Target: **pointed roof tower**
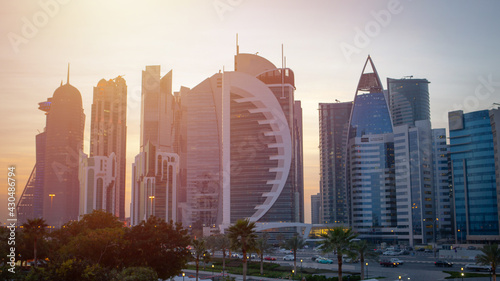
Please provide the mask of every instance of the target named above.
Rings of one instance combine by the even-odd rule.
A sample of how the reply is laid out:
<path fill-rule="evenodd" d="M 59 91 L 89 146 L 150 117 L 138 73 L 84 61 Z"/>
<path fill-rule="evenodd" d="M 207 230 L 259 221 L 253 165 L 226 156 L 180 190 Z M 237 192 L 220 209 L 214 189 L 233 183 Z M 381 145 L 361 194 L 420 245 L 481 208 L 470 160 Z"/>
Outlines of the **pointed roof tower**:
<path fill-rule="evenodd" d="M 357 91 L 380 92 L 382 92 L 382 84 L 378 74 L 371 58 L 369 54 L 364 65 L 360 79 L 358 84 Z M 372 71 L 373 72 L 366 72 L 367 70 L 367 66 L 371 67 Z"/>

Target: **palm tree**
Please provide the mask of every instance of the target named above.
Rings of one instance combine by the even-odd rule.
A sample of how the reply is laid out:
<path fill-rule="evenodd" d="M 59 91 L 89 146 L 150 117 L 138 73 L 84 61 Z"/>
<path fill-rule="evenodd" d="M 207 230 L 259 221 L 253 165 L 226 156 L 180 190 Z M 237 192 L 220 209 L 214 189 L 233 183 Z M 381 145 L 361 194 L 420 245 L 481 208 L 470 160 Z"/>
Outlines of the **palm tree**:
<path fill-rule="evenodd" d="M 285 239 L 284 245 L 283 245 L 285 249 L 294 251 L 293 252 L 294 260 L 294 273 L 296 273 L 296 256 L 297 250 L 303 248 L 305 244 L 305 242 L 303 238 L 296 234 L 291 238 L 286 240 Z"/>
<path fill-rule="evenodd" d="M 201 239 L 195 239 L 192 241 L 192 245 L 193 247 L 195 260 L 196 270 L 196 280 L 198 280 L 199 272 L 199 262 L 201 257 L 204 261 L 205 256 L 206 258 L 207 250 L 205 240 Z"/>
<path fill-rule="evenodd" d="M 263 258 L 264 253 L 268 251 L 271 247 L 271 245 L 267 243 L 267 242 L 269 235 L 266 231 L 256 242 L 255 246 L 255 250 L 258 255 L 259 255 L 260 261 L 260 274 L 263 275 L 263 264 L 264 256 Z"/>
<path fill-rule="evenodd" d="M 241 249 L 243 256 L 243 281 L 246 281 L 247 265 L 247 251 L 253 248 L 257 236 L 255 233 L 255 222 L 251 222 L 247 219 L 238 219 L 235 224 L 231 225 L 228 229 L 228 236 L 231 241 L 232 247 L 234 249 Z"/>
<path fill-rule="evenodd" d="M 352 248 L 354 252 L 359 259 L 361 267 L 361 280 L 364 280 L 365 278 L 364 274 L 365 258 L 374 258 L 378 256 L 375 252 L 371 251 L 368 244 L 366 240 L 360 240 L 359 242 L 355 243 L 352 244 Z"/>
<path fill-rule="evenodd" d="M 345 229 L 342 227 L 336 227 L 331 229 L 326 233 L 320 235 L 325 239 L 320 242 L 321 246 L 320 250 L 321 249 L 324 253 L 333 251 L 336 252 L 337 259 L 338 263 L 338 280 L 342 280 L 342 257 L 344 253 L 348 253 L 351 246 L 351 240 L 357 237 L 357 234 L 353 232 L 351 228 Z"/>
<path fill-rule="evenodd" d="M 222 251 L 223 257 L 223 266 L 222 264 L 223 275 L 225 272 L 225 264 L 226 252 L 230 247 L 230 241 L 227 235 L 225 234 L 219 234 L 216 236 L 216 240 L 217 248 Z"/>
<path fill-rule="evenodd" d="M 496 281 L 496 268 L 500 263 L 500 251 L 498 247 L 498 244 L 494 244 L 492 245 L 488 245 L 482 246 L 484 247 L 480 249 L 482 253 L 476 256 L 476 261 L 481 264 L 491 266 L 492 275 L 493 277 L 493 281 Z"/>
<path fill-rule="evenodd" d="M 34 246 L 34 262 L 35 268 L 37 265 L 37 240 L 43 238 L 46 232 L 46 227 L 48 226 L 43 218 L 36 218 L 34 219 L 28 219 L 27 222 L 22 225 L 25 234 L 30 237 L 33 238 Z"/>

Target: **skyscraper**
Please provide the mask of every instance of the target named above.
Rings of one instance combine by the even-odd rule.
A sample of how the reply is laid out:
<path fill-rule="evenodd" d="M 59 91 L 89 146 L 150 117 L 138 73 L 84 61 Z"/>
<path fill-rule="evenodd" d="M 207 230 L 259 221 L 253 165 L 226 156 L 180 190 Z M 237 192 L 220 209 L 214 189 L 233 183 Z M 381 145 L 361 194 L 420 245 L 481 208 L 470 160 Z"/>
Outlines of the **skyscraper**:
<path fill-rule="evenodd" d="M 348 133 L 346 174 L 348 186 L 348 194 L 352 195 L 351 212 L 352 227 L 362 235 L 380 239 L 390 239 L 395 237 L 397 229 L 395 177 L 393 130 L 387 101 L 382 90 L 382 85 L 377 72 L 369 55 L 363 69 L 357 88 L 350 119 Z M 366 72 L 367 66 L 371 66 L 372 72 Z"/>
<path fill-rule="evenodd" d="M 498 139 L 496 135 L 500 128 L 500 109 L 484 110 L 467 113 L 460 111 L 449 112 L 450 148 L 450 154 L 452 170 L 453 197 L 455 201 L 455 213 L 456 219 L 455 223 L 456 239 L 458 243 L 498 240 L 500 239 L 498 200 L 498 179 L 495 172 L 498 168 L 499 162 L 494 160 L 498 157 Z"/>
<path fill-rule="evenodd" d="M 315 194 L 311 195 L 311 223 L 314 224 L 319 224 L 321 221 L 320 222 L 321 203 L 321 194 L 319 193 L 317 194 Z"/>
<path fill-rule="evenodd" d="M 45 171 L 43 189 L 43 217 L 46 221 L 48 225 L 59 227 L 69 221 L 78 219 L 79 193 L 79 181 L 78 177 L 79 161 L 79 153 L 83 148 L 83 139 L 85 116 L 83 112 L 81 94 L 76 88 L 69 84 L 69 73 L 68 76 L 68 82 L 56 89 L 50 102 L 50 109 L 47 113 L 46 133 L 45 160 Z"/>
<path fill-rule="evenodd" d="M 177 194 L 179 171 L 179 156 L 174 151 L 175 136 L 174 125 L 174 117 L 177 110 L 177 104 L 172 93 L 172 70 L 163 77 L 160 76 L 160 66 L 147 66 L 142 75 L 141 131 L 140 153 L 136 157 L 132 169 L 131 225 L 136 225 L 153 215 L 168 221 L 178 222 L 177 203 Z"/>
<path fill-rule="evenodd" d="M 435 238 L 435 203 L 433 179 L 432 144 L 432 133 L 430 120 L 414 121 L 414 125 L 404 124 L 394 127 L 395 178 L 396 182 L 397 222 L 397 235 L 398 240 L 408 241 L 409 245 L 422 244 L 433 242 Z"/>
<path fill-rule="evenodd" d="M 220 72 L 205 80 L 190 90 L 184 89 L 180 94 L 183 130 L 181 134 L 182 141 L 180 154 L 181 170 L 186 172 L 181 177 L 181 182 L 186 182 L 186 201 L 182 204 L 183 224 L 200 224 L 206 226 L 222 225 L 227 226 L 238 219 L 247 218 L 252 221 L 267 222 L 303 222 L 302 117 L 300 103 L 294 100 L 294 75 L 291 69 L 277 67 L 266 59 L 256 55 L 238 53 L 235 57 L 235 71 Z"/>
<path fill-rule="evenodd" d="M 436 219 L 435 227 L 437 240 L 444 239 L 448 240 L 454 237 L 454 219 L 453 204 L 451 194 L 451 188 L 449 162 L 450 162 L 449 146 L 446 142 L 446 129 L 432 129 L 433 163 L 433 181 L 435 192 L 435 205 L 436 209 L 435 213 Z"/>
<path fill-rule="evenodd" d="M 125 179 L 126 157 L 126 132 L 127 88 L 125 80 L 119 76 L 116 79 L 110 80 L 101 79 L 94 90 L 91 118 L 90 157 L 100 157 L 88 161 L 85 155 L 81 161 L 81 165 L 87 165 L 94 166 L 99 169 L 90 173 L 100 173 L 103 177 L 92 174 L 88 175 L 84 170 L 80 171 L 94 179 L 86 178 L 81 179 L 81 194 L 94 194 L 94 191 L 83 192 L 86 189 L 95 189 L 96 195 L 95 199 L 101 198 L 105 198 L 105 204 L 97 204 L 97 209 L 103 209 L 114 214 L 123 220 L 125 216 Z M 96 184 L 100 184 L 108 178 L 108 185 L 98 187 Z M 88 210 L 90 213 L 94 208 L 84 208 L 80 210 Z M 106 162 L 109 160 L 109 165 L 104 165 L 103 161 Z M 109 180 L 109 175 L 112 175 L 113 180 Z M 94 201 L 91 199 L 87 200 L 80 199 L 86 201 Z"/>
<path fill-rule="evenodd" d="M 320 217 L 321 223 L 342 223 L 347 225 L 349 223 L 348 218 L 350 197 L 347 192 L 346 186 L 345 175 L 346 170 L 345 163 L 347 135 L 347 130 L 353 102 L 337 103 L 319 103 L 320 151 L 320 192 L 322 205 Z"/>
<path fill-rule="evenodd" d="M 428 85 L 430 82 L 426 79 L 397 79 L 387 78 L 388 91 L 389 95 L 391 113 L 394 126 L 398 126 L 403 124 L 414 125 L 416 121 L 423 120 L 430 120 L 430 102 Z"/>

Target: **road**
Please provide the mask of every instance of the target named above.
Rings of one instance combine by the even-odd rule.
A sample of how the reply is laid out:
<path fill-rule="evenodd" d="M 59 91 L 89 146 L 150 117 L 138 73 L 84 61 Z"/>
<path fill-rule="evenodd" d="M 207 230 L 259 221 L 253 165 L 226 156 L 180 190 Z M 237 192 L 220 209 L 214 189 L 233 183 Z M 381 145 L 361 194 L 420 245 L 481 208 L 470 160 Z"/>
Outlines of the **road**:
<path fill-rule="evenodd" d="M 365 266 L 365 279 L 368 270 L 368 278 L 381 277 L 386 277 L 380 280 L 398 280 L 401 275 L 401 280 L 410 281 L 426 281 L 443 280 L 450 275 L 442 271 L 455 271 L 459 272 L 464 265 L 473 261 L 465 260 L 450 260 L 455 264 L 450 268 L 436 267 L 433 262 L 437 260 L 432 253 L 422 253 L 418 252 L 413 255 L 396 256 L 400 259 L 404 261 L 404 265 L 394 268 L 383 267 L 379 265 L 378 260 L 367 260 L 368 267 Z M 337 270 L 336 258 L 332 255 L 326 256 L 334 261 L 334 264 L 320 264 L 312 261 L 311 257 L 317 253 L 310 251 L 306 252 L 299 252 L 297 255 L 297 272 L 300 272 L 301 265 L 300 260 L 303 260 L 302 267 L 319 268 Z M 343 263 L 343 272 L 360 273 L 360 263 Z M 282 255 L 276 254 L 279 264 L 280 263 L 293 265 L 293 262 L 283 261 Z M 485 280 L 483 281 L 491 280 L 488 278 L 467 278 L 466 281 Z M 327 275 L 332 275 L 336 276 L 336 273 Z"/>

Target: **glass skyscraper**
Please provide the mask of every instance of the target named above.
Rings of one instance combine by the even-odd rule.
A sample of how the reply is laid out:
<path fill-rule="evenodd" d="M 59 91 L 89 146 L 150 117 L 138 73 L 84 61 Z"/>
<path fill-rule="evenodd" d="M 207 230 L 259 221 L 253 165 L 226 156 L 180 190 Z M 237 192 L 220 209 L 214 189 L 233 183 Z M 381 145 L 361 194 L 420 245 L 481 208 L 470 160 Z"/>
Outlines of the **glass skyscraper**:
<path fill-rule="evenodd" d="M 500 124 L 497 124 L 499 109 L 489 111 L 484 110 L 467 113 L 460 111 L 449 112 L 450 148 L 450 154 L 452 170 L 452 179 L 455 203 L 456 223 L 456 239 L 458 243 L 491 240 L 499 240 L 500 236 L 499 227 L 498 197 L 497 180 L 495 170 L 499 163 L 495 159 L 499 152 L 494 150 L 496 145 L 493 131 L 498 132 Z"/>
<path fill-rule="evenodd" d="M 430 102 L 428 86 L 430 82 L 426 79 L 396 79 L 388 78 L 387 81 L 392 118 L 394 127 L 404 124 L 415 125 L 415 121 L 424 120 L 430 120 Z"/>
<path fill-rule="evenodd" d="M 394 148 L 392 123 L 387 102 L 384 95 L 381 82 L 372 60 L 368 57 L 363 69 L 357 89 L 349 124 L 346 173 L 348 188 L 348 192 L 351 196 L 351 213 L 352 227 L 362 235 L 380 239 L 390 239 L 394 237 L 397 223 L 396 216 L 396 195 L 394 173 Z M 373 72 L 365 72 L 367 66 L 371 66 Z"/>
<path fill-rule="evenodd" d="M 336 103 L 319 103 L 320 156 L 320 180 L 321 212 L 319 222 L 324 223 L 339 223 L 348 224 L 348 220 L 350 196 L 348 196 L 345 179 L 345 153 L 347 138 L 347 130 L 353 102 L 340 102 Z"/>

